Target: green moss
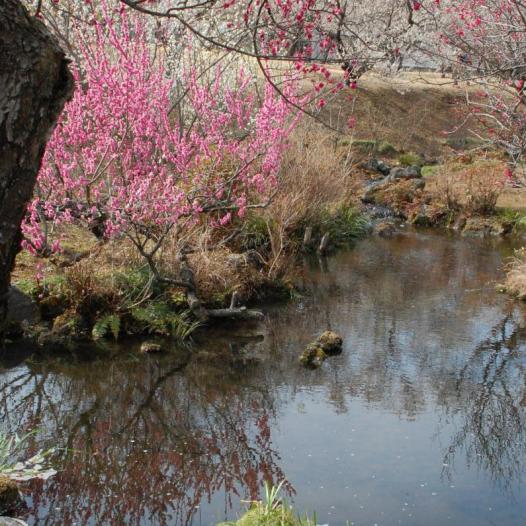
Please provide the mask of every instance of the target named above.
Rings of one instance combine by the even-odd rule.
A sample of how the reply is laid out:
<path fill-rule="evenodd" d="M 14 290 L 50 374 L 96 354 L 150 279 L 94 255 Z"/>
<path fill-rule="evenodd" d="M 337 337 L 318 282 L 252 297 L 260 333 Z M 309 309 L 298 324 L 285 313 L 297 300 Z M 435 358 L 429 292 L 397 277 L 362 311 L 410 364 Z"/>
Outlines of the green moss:
<path fill-rule="evenodd" d="M 17 484 L 6 476 L 0 475 L 0 515 L 10 512 L 14 511 L 21 501 L 18 489 Z"/>
<path fill-rule="evenodd" d="M 301 354 L 299 358 L 300 363 L 306 367 L 312 368 L 316 368 L 320 367 L 326 358 L 326 354 L 321 346 L 318 342 L 314 342 L 309 344 Z"/>

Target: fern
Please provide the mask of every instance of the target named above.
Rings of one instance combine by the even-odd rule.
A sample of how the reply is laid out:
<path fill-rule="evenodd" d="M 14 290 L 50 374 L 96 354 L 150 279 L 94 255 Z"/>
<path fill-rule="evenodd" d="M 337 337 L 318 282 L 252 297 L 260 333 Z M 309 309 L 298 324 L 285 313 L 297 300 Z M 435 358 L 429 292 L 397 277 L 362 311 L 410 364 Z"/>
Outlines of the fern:
<path fill-rule="evenodd" d="M 154 333 L 166 336 L 170 336 L 182 341 L 188 339 L 191 334 L 200 324 L 196 321 L 192 321 L 189 311 L 177 312 L 168 304 L 162 301 L 154 301 L 143 307 L 137 307 L 132 310 L 132 315 L 141 325 L 141 329 L 150 333 Z"/>
<path fill-rule="evenodd" d="M 92 336 L 94 340 L 102 339 L 111 333 L 114 339 L 117 340 L 120 332 L 120 317 L 115 314 L 108 314 L 99 319 L 94 325 L 92 329 Z"/>

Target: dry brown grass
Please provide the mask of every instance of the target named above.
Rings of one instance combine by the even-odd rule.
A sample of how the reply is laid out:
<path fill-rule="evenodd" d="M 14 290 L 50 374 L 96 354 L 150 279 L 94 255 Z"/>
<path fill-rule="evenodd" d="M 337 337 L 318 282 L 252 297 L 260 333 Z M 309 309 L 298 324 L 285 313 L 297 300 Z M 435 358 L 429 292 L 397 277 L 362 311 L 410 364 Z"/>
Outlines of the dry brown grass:
<path fill-rule="evenodd" d="M 428 188 L 434 195 L 435 200 L 444 204 L 446 208 L 452 211 L 457 211 L 461 210 L 471 215 L 490 215 L 495 212 L 498 200 L 504 189 L 504 176 L 505 166 L 504 162 L 497 159 L 480 159 L 475 162 L 465 164 L 456 160 L 446 162 L 438 171 L 436 175 L 428 179 Z"/>
<path fill-rule="evenodd" d="M 387 141 L 400 151 L 411 151 L 431 158 L 442 157 L 451 151 L 450 144 L 456 141 L 472 140 L 472 135 L 469 129 L 474 127 L 474 123 L 464 123 L 465 117 L 462 110 L 467 86 L 454 86 L 451 82 L 432 74 L 407 74 L 388 78 L 375 74 L 368 74 L 358 81 L 358 90 L 345 89 L 324 108 L 322 117 L 333 124 L 344 126 L 350 116 L 354 115 L 356 123 L 353 133 L 354 139 Z M 355 99 L 350 102 L 349 97 Z"/>
<path fill-rule="evenodd" d="M 526 300 L 526 248 L 521 249 L 516 251 L 514 257 L 508 266 L 504 287 L 508 293 L 522 300 Z"/>
<path fill-rule="evenodd" d="M 264 256 L 266 273 L 269 278 L 282 277 L 290 267 L 291 259 L 306 227 L 321 224 L 324 216 L 343 204 L 348 205 L 356 193 L 352 191 L 358 184 L 351 176 L 350 158 L 348 151 L 338 147 L 336 137 L 324 127 L 310 121 L 306 121 L 296 129 L 290 140 L 282 167 L 279 191 L 269 207 L 258 214 L 265 224 L 271 248 Z"/>

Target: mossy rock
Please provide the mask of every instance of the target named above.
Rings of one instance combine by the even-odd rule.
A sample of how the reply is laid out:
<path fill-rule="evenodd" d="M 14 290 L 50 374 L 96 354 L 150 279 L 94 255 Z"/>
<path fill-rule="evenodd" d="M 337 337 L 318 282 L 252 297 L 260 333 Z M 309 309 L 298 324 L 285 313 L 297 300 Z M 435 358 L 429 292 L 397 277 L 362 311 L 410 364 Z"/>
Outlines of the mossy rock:
<path fill-rule="evenodd" d="M 318 346 L 322 349 L 325 354 L 329 355 L 333 355 L 340 354 L 342 351 L 343 341 L 342 337 L 338 334 L 332 331 L 325 331 L 318 337 L 316 342 Z"/>
<path fill-rule="evenodd" d="M 320 344 L 314 342 L 309 344 L 301 354 L 299 359 L 300 363 L 306 367 L 313 368 L 319 368 L 322 364 L 326 357 L 326 354 Z"/>
<path fill-rule="evenodd" d="M 9 513 L 14 511 L 20 506 L 22 502 L 18 488 L 17 484 L 9 478 L 5 476 L 0 475 L 0 513 Z"/>
<path fill-rule="evenodd" d="M 151 354 L 160 353 L 164 351 L 163 347 L 160 343 L 156 342 L 148 341 L 146 341 L 141 344 L 140 348 L 140 352 L 146 354 Z"/>
<path fill-rule="evenodd" d="M 398 232 L 396 225 L 392 221 L 384 220 L 377 223 L 374 229 L 374 233 L 380 237 L 389 238 L 395 236 Z"/>

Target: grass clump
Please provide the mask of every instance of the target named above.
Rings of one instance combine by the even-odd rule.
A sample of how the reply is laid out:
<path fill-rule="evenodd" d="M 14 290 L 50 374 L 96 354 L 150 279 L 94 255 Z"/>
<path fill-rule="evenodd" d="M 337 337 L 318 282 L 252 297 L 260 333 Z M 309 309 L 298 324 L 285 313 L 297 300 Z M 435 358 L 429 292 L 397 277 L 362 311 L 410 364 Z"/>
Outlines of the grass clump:
<path fill-rule="evenodd" d="M 309 526 L 307 525 L 315 526 L 315 523 L 306 519 L 297 518 L 290 508 L 280 507 L 276 509 L 268 511 L 260 504 L 256 504 L 241 517 L 238 521 L 225 523 L 218 526 Z"/>
<path fill-rule="evenodd" d="M 370 228 L 370 223 L 363 215 L 352 206 L 346 204 L 342 204 L 334 211 L 325 211 L 321 226 L 324 231 L 329 233 L 330 237 L 333 242 L 349 242 L 360 238 L 367 234 Z"/>
<path fill-rule="evenodd" d="M 427 177 L 431 177 L 437 175 L 440 169 L 440 165 L 426 165 L 421 168 L 422 177 L 426 178 Z"/>
<path fill-rule="evenodd" d="M 308 517 L 301 518 L 295 514 L 294 510 L 279 498 L 279 494 L 284 481 L 277 486 L 265 485 L 265 499 L 260 502 L 253 502 L 251 507 L 238 521 L 223 523 L 217 526 L 316 526 L 316 516 L 312 520 Z"/>
<path fill-rule="evenodd" d="M 378 142 L 375 140 L 353 140 L 350 144 L 352 147 L 362 152 L 366 153 L 370 153 L 376 151 Z"/>
<path fill-rule="evenodd" d="M 408 153 L 404 153 L 399 155 L 398 158 L 399 163 L 403 166 L 415 166 L 413 165 L 421 166 L 424 164 L 423 159 L 417 154 L 410 152 Z"/>
<path fill-rule="evenodd" d="M 377 145 L 377 151 L 380 155 L 391 156 L 389 155 L 394 155 L 397 153 L 397 149 L 390 143 L 386 141 L 380 141 Z"/>

